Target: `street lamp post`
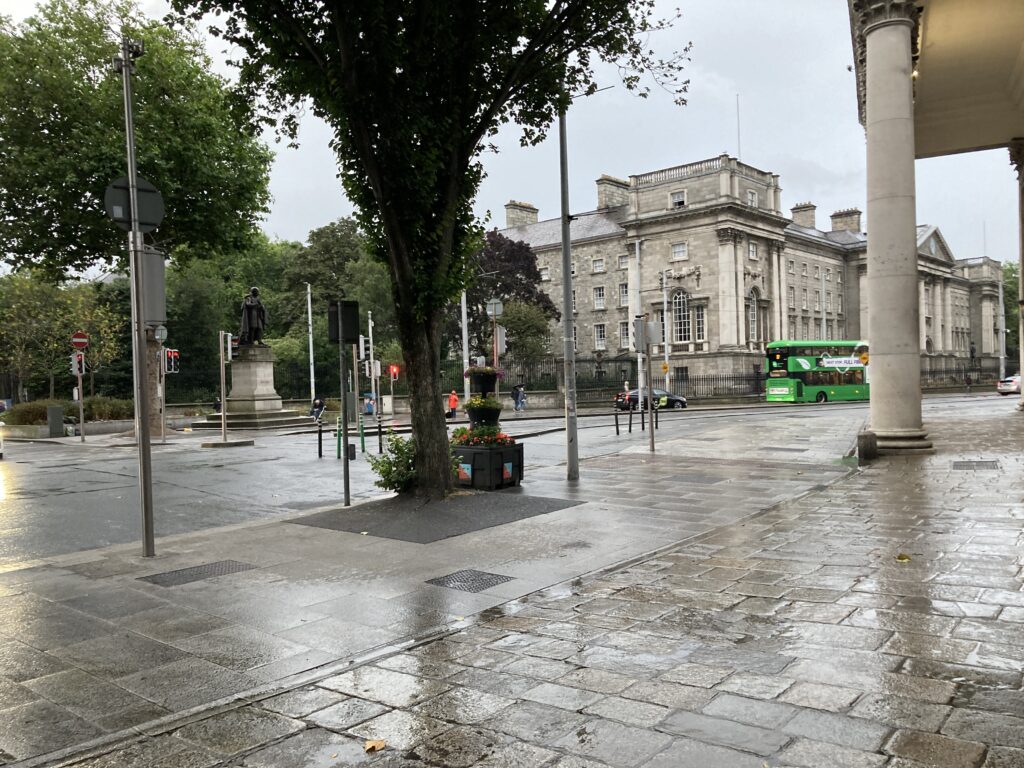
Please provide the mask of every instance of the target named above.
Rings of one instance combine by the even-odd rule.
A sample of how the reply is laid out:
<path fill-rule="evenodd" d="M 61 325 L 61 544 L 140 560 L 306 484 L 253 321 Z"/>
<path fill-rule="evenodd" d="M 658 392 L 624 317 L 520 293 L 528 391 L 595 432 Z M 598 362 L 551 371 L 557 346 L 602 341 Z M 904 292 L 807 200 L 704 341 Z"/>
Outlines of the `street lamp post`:
<path fill-rule="evenodd" d="M 311 295 L 311 284 L 306 281 L 307 289 L 307 319 L 308 337 L 309 359 L 310 397 L 312 405 L 316 398 L 315 391 L 315 376 L 314 355 L 313 332 L 312 300 Z"/>
<path fill-rule="evenodd" d="M 567 480 L 574 481 L 579 479 L 578 435 L 576 405 L 576 376 L 572 293 L 570 220 L 568 182 L 566 120 L 565 111 L 561 110 L 558 117 L 559 136 L 561 219 L 562 261 L 563 350 L 564 362 Z"/>

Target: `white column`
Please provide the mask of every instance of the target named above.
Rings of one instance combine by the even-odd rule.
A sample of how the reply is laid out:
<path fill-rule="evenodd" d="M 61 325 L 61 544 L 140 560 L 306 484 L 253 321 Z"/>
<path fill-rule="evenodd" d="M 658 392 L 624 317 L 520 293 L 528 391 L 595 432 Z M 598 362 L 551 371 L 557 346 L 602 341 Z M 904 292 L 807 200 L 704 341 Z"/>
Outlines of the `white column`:
<path fill-rule="evenodd" d="M 919 319 L 918 317 L 919 337 L 919 350 L 924 351 L 925 345 L 927 335 L 926 320 L 927 311 L 925 298 L 926 292 L 926 286 L 923 280 L 919 280 L 918 285 Z"/>
<path fill-rule="evenodd" d="M 1018 331 L 1019 363 L 1018 372 L 1024 374 L 1024 138 L 1016 138 L 1010 144 L 1010 157 L 1017 173 L 1018 183 L 1019 251 L 1019 260 Z M 1017 407 L 1018 411 L 1024 412 L 1024 388 L 1022 388 L 1021 398 Z"/>
<path fill-rule="evenodd" d="M 911 43 L 915 7 L 909 0 L 870 3 L 860 15 L 866 42 L 866 86 L 868 275 L 867 279 L 871 357 L 870 423 L 881 449 L 931 448 L 922 427 L 920 377 L 920 313 L 916 243 L 914 118 L 913 113 Z"/>
<path fill-rule="evenodd" d="M 769 243 L 769 251 L 771 255 L 771 261 L 773 272 L 773 279 L 772 283 L 774 296 L 772 305 L 771 340 L 779 340 L 783 338 L 783 321 L 784 313 L 787 309 L 786 303 L 787 299 L 786 290 L 784 282 L 784 262 L 781 246 L 777 243 Z"/>
<path fill-rule="evenodd" d="M 732 348 L 739 346 L 739 329 L 737 323 L 736 256 L 736 232 L 732 228 L 718 229 L 719 251 L 718 275 L 719 279 L 718 293 L 719 315 L 719 348 Z"/>

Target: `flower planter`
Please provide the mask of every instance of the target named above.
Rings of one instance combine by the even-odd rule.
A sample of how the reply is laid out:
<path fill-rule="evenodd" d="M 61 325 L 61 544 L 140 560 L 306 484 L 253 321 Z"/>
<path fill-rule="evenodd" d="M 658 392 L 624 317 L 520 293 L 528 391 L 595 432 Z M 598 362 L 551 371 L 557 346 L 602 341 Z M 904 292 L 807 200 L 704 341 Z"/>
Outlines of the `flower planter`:
<path fill-rule="evenodd" d="M 451 451 L 458 461 L 457 485 L 484 490 L 491 490 L 519 485 L 523 476 L 523 447 L 521 443 L 509 446 L 485 446 L 481 447 L 453 446 Z"/>
<path fill-rule="evenodd" d="M 472 392 L 480 394 L 485 397 L 494 392 L 498 376 L 496 373 L 474 373 L 469 376 Z"/>
<path fill-rule="evenodd" d="M 469 417 L 471 429 L 480 426 L 498 426 L 501 408 L 485 407 L 466 407 L 466 412 Z"/>

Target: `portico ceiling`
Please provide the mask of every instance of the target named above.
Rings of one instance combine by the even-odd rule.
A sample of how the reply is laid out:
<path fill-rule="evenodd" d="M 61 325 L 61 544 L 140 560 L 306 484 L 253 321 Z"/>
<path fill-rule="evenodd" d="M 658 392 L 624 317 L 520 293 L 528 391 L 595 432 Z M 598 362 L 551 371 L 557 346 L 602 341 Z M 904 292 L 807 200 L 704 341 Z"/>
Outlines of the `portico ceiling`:
<path fill-rule="evenodd" d="M 915 131 L 916 157 L 923 158 L 1007 146 L 1012 139 L 1024 136 L 1024 0 L 916 0 L 919 11 L 916 29 Z M 850 0 L 859 81 L 863 83 L 863 30 L 858 28 L 855 6 L 884 4 L 874 0 L 867 3 Z"/>

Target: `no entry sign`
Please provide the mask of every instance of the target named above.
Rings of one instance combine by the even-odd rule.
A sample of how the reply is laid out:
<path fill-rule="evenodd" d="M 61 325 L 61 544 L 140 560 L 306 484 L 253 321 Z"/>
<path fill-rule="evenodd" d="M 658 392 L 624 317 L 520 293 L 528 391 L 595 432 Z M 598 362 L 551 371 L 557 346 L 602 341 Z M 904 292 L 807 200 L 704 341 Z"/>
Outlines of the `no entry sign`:
<path fill-rule="evenodd" d="M 79 331 L 73 334 L 71 338 L 71 343 L 74 348 L 79 349 L 86 349 L 89 345 L 89 337 L 85 332 Z"/>

